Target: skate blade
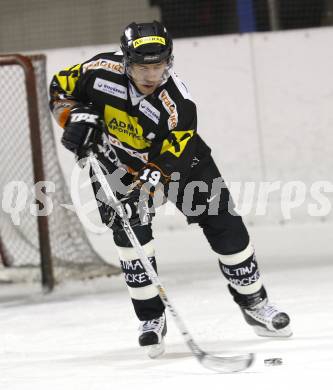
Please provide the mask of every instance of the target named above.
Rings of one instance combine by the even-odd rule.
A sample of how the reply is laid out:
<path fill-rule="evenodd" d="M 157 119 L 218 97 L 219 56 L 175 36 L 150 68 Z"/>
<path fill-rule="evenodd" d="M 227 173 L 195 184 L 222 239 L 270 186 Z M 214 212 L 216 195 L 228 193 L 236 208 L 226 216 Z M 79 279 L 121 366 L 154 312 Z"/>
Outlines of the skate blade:
<path fill-rule="evenodd" d="M 163 355 L 165 351 L 165 344 L 163 339 L 161 342 L 161 343 L 148 346 L 144 347 L 146 350 L 148 357 L 152 359 L 155 359 Z"/>
<path fill-rule="evenodd" d="M 286 326 L 285 328 L 277 330 L 271 331 L 265 328 L 258 326 L 253 326 L 255 332 L 258 336 L 265 337 L 280 337 L 285 338 L 293 336 L 291 335 L 293 334 L 291 329 L 290 326 Z"/>

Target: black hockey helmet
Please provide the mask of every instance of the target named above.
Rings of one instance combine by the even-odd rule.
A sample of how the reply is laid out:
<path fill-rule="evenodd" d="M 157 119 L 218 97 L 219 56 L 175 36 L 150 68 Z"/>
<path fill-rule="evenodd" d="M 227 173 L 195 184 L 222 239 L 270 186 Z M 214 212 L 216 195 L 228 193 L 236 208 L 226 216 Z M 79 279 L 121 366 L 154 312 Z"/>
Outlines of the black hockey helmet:
<path fill-rule="evenodd" d="M 130 65 L 132 63 L 145 64 L 158 63 L 166 59 L 168 63 L 172 61 L 172 56 L 173 44 L 171 36 L 163 25 L 157 21 L 149 23 L 137 23 L 133 22 L 126 27 L 122 36 L 121 37 L 121 49 L 124 55 L 124 60 L 126 65 Z"/>

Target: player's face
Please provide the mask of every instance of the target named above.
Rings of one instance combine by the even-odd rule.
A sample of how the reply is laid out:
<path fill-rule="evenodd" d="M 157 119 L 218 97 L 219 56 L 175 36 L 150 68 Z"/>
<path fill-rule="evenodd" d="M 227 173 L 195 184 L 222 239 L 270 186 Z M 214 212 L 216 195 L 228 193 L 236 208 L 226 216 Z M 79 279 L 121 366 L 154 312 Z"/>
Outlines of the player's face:
<path fill-rule="evenodd" d="M 167 66 L 167 61 L 163 61 L 155 64 L 133 64 L 130 66 L 131 70 L 131 76 L 136 86 L 142 94 L 148 95 L 154 92 L 157 87 L 161 84 L 163 77 L 165 71 Z"/>

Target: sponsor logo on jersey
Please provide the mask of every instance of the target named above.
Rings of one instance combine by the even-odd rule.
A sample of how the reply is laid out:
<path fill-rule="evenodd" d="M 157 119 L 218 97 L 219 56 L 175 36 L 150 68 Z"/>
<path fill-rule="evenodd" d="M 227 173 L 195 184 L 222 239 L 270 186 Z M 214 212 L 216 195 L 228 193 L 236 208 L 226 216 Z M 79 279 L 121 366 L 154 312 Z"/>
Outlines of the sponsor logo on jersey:
<path fill-rule="evenodd" d="M 77 81 L 80 75 L 80 64 L 71 67 L 69 67 L 59 72 L 56 76 L 56 78 L 60 86 L 66 93 L 70 94 L 74 91 L 76 84 Z M 53 85 L 53 87 L 57 87 L 57 83 L 56 85 Z"/>
<path fill-rule="evenodd" d="M 105 120 L 107 124 L 109 132 L 113 135 L 117 137 L 118 140 L 129 145 L 135 149 L 139 150 L 144 149 L 151 146 L 151 141 L 143 137 L 143 129 L 138 122 L 138 117 L 133 117 L 129 115 L 125 112 L 114 107 L 107 105 L 105 108 Z"/>
<path fill-rule="evenodd" d="M 133 47 L 136 48 L 144 44 L 150 44 L 155 43 L 165 45 L 165 38 L 158 36 L 149 36 L 145 37 L 139 38 L 133 41 Z"/>
<path fill-rule="evenodd" d="M 148 161 L 148 153 L 141 153 L 135 150 L 130 149 L 126 147 L 116 138 L 109 134 L 108 135 L 108 139 L 111 145 L 126 152 L 126 153 L 132 157 L 137 158 L 141 161 L 146 164 Z"/>
<path fill-rule="evenodd" d="M 195 157 L 194 157 L 191 164 L 191 168 L 192 168 L 197 165 L 198 165 L 200 161 L 199 158 Z"/>
<path fill-rule="evenodd" d="M 103 59 L 97 59 L 99 60 L 92 61 L 82 65 L 82 72 L 84 73 L 89 70 L 102 69 L 113 72 L 114 73 L 120 74 L 124 74 L 124 68 L 123 64 L 111 60 Z"/>
<path fill-rule="evenodd" d="M 168 138 L 164 140 L 162 145 L 161 154 L 166 153 L 164 152 L 169 152 L 178 157 L 181 155 L 185 148 L 189 140 L 193 137 L 194 133 L 194 130 L 188 130 L 186 131 L 175 131 L 171 132 Z"/>
<path fill-rule="evenodd" d="M 97 124 L 97 119 L 98 121 L 99 116 L 97 115 L 86 113 L 72 113 L 71 116 L 71 122 L 85 122 L 95 124 Z"/>
<path fill-rule="evenodd" d="M 118 97 L 122 99 L 127 100 L 127 88 L 119 84 L 106 80 L 100 78 L 96 78 L 93 88 L 102 92 L 108 94 Z"/>
<path fill-rule="evenodd" d="M 169 130 L 173 129 L 177 126 L 178 122 L 178 115 L 177 108 L 175 103 L 170 97 L 168 93 L 164 88 L 159 95 L 159 99 L 161 100 L 163 105 L 166 110 L 170 115 L 168 120 L 168 124 Z"/>
<path fill-rule="evenodd" d="M 157 124 L 158 124 L 160 117 L 160 112 L 150 103 L 146 100 L 145 99 L 141 101 L 139 106 L 139 110 L 150 119 Z"/>

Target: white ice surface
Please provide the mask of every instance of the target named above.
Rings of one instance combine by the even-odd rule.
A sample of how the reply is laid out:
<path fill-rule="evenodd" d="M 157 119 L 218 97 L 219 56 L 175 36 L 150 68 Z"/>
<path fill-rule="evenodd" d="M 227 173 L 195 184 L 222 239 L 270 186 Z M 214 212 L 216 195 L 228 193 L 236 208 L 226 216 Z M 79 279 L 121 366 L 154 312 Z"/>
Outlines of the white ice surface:
<path fill-rule="evenodd" d="M 227 355 L 252 351 L 258 355 L 255 365 L 243 373 L 223 375 L 208 371 L 192 358 L 169 314 L 166 355 L 157 360 L 149 360 L 137 345 L 138 322 L 134 314 L 122 276 L 82 282 L 73 282 L 60 285 L 53 294 L 43 295 L 38 285 L 0 285 L 0 390 L 51 390 L 157 389 L 234 389 L 311 389 L 315 387 L 330 388 L 333 375 L 333 271 L 332 258 L 325 247 L 322 255 L 315 255 L 311 243 L 325 240 L 319 227 L 303 230 L 298 227 L 296 233 L 289 229 L 287 244 L 278 251 L 278 245 L 269 229 L 252 232 L 258 244 L 259 259 L 266 286 L 272 300 L 291 314 L 294 336 L 285 340 L 258 338 L 244 321 L 238 308 L 232 301 L 219 270 L 216 258 L 197 229 L 160 233 L 156 241 L 160 276 L 170 297 L 199 345 L 205 350 Z M 265 367 L 262 360 L 277 356 L 283 359 L 283 366 Z M 301 255 L 301 246 L 309 246 L 308 256 Z M 111 243 L 104 242 L 104 249 Z"/>

